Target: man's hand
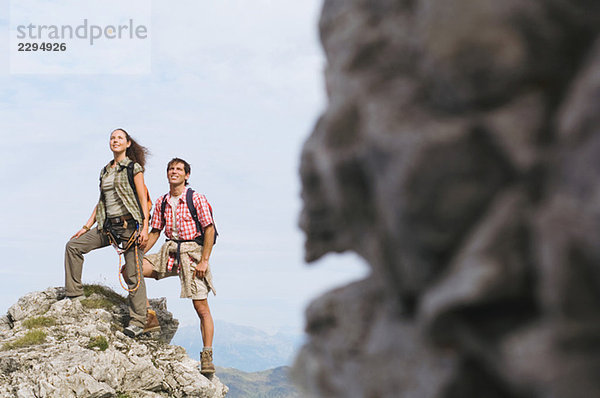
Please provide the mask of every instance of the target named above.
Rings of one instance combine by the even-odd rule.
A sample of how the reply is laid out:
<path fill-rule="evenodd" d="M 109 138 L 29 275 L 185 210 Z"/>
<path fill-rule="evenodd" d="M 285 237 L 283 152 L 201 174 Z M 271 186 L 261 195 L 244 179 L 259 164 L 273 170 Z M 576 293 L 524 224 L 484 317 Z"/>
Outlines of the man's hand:
<path fill-rule="evenodd" d="M 209 265 L 208 260 L 201 260 L 197 265 L 195 269 L 195 276 L 201 279 L 204 278 Z"/>
<path fill-rule="evenodd" d="M 148 241 L 148 233 L 147 229 L 143 228 L 138 238 L 138 241 L 140 249 L 144 250 L 145 247 Z"/>

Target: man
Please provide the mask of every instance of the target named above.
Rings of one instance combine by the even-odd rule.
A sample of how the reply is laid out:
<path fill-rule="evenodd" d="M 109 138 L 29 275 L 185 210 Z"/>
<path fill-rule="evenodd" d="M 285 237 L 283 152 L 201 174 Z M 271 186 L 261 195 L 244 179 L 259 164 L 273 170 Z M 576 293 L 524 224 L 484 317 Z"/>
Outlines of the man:
<path fill-rule="evenodd" d="M 167 176 L 170 187 L 169 193 L 158 198 L 155 205 L 147 247 L 148 252 L 160 235 L 161 230 L 164 229 L 167 240 L 158 253 L 146 255 L 143 263 L 144 276 L 159 279 L 170 276 L 179 275 L 181 284 L 181 298 L 191 298 L 195 310 L 199 317 L 202 338 L 204 347 L 201 356 L 201 374 L 211 374 L 216 371 L 213 363 L 212 346 L 214 326 L 207 299 L 209 291 L 215 292 L 209 266 L 209 259 L 214 242 L 216 233 L 210 207 L 204 195 L 192 191 L 187 186 L 191 171 L 189 163 L 179 158 L 174 158 L 167 164 Z M 191 197 L 197 215 L 197 224 L 188 207 L 188 201 Z"/>

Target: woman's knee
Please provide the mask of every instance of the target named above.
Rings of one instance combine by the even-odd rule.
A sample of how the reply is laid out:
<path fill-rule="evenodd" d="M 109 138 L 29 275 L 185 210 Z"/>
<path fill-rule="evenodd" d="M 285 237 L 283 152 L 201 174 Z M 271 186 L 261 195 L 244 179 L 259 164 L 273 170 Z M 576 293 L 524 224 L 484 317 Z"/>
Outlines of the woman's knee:
<path fill-rule="evenodd" d="M 65 246 L 65 251 L 69 253 L 74 253 L 81 254 L 81 250 L 79 250 L 76 240 L 72 239 L 68 241 Z"/>

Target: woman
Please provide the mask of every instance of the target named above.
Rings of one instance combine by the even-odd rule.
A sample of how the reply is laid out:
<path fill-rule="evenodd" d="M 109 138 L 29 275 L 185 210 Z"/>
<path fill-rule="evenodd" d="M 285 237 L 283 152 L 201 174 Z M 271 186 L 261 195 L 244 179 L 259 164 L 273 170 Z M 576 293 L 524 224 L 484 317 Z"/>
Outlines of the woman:
<path fill-rule="evenodd" d="M 124 251 L 125 263 L 123 274 L 129 290 L 128 301 L 131 319 L 129 325 L 124 331 L 129 337 L 136 337 L 145 331 L 147 322 L 146 289 L 141 267 L 144 247 L 148 239 L 148 227 L 149 213 L 147 193 L 143 175 L 145 160 L 148 150 L 139 144 L 124 130 L 119 128 L 113 131 L 110 136 L 109 147 L 113 154 L 113 159 L 102 169 L 100 177 L 100 198 L 89 219 L 78 232 L 74 234 L 66 245 L 65 258 L 65 286 L 67 298 L 78 300 L 84 298 L 81 279 L 84 254 L 92 250 L 108 246 L 112 243 L 120 244 Z M 133 174 L 134 190 L 129 180 L 132 168 Z M 97 227 L 92 228 L 97 221 Z"/>

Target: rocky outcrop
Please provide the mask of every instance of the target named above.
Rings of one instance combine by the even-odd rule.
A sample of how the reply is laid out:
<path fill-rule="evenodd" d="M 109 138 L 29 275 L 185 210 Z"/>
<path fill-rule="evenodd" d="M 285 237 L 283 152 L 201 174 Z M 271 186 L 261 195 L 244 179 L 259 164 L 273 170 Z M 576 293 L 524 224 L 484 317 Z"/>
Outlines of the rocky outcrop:
<path fill-rule="evenodd" d="M 167 344 L 177 331 L 178 321 L 166 310 L 166 299 L 151 300 L 151 305 L 156 311 L 162 326 L 161 332 L 143 335 L 137 339 L 132 339 L 122 334 L 123 326 L 127 324 L 128 313 L 125 298 L 103 286 L 85 286 L 86 298 L 80 301 L 64 299 L 64 288 L 50 288 L 42 292 L 34 292 L 19 299 L 0 320 L 0 397 L 37 398 L 100 397 L 225 397 L 227 389 L 216 376 L 209 380 L 199 373 L 198 362 L 189 358 L 183 348 Z"/>
<path fill-rule="evenodd" d="M 295 364 L 295 377 L 311 395 L 326 397 L 600 397 L 600 381 L 597 377 L 600 315 L 600 162 L 600 74 L 600 3 L 584 0 L 497 1 L 489 0 L 325 0 L 320 23 L 321 40 L 327 57 L 326 82 L 329 104 L 303 149 L 301 167 L 304 206 L 300 223 L 306 235 L 306 259 L 311 262 L 330 252 L 356 251 L 373 268 L 369 278 L 329 293 L 313 302 L 307 311 L 307 331 L 311 337 Z"/>

